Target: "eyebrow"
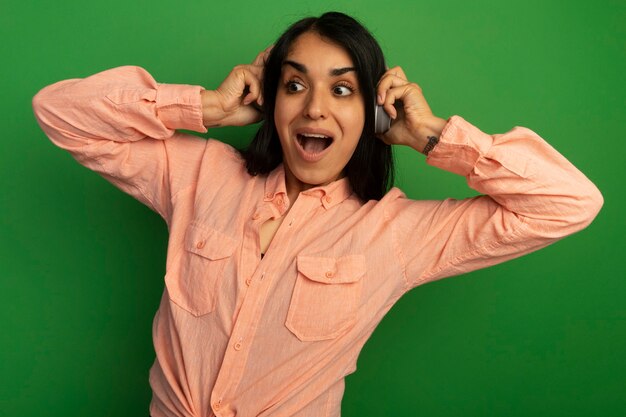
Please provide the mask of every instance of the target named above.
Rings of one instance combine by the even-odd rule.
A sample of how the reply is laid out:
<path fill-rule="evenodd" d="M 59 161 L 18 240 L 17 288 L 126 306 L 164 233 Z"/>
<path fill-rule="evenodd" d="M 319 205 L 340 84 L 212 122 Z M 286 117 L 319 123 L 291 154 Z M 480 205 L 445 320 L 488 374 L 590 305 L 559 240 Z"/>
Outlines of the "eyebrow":
<path fill-rule="evenodd" d="M 339 76 L 352 71 L 356 72 L 356 67 L 343 67 L 341 68 L 337 68 L 333 69 L 328 73 L 332 76 Z M 307 68 L 303 64 L 293 61 L 289 60 L 285 60 L 282 65 L 288 65 L 294 68 L 298 71 L 307 74 Z"/>

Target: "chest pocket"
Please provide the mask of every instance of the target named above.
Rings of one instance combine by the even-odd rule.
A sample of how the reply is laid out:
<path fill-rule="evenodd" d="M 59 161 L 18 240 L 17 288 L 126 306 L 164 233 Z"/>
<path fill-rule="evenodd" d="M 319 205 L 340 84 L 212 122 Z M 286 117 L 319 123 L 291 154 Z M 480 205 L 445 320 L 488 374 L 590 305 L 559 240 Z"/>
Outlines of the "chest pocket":
<path fill-rule="evenodd" d="M 297 256 L 297 268 L 298 274 L 289 307 L 285 326 L 302 341 L 311 341 L 333 339 L 355 325 L 362 289 L 362 279 L 366 271 L 364 255 L 349 255 L 337 258 L 304 256 Z"/>
<path fill-rule="evenodd" d="M 191 223 L 186 231 L 184 242 L 184 250 L 179 267 L 172 274 L 167 274 L 165 278 L 170 300 L 195 316 L 201 316 L 214 311 L 218 293 L 225 269 L 237 246 L 237 241 L 221 232 L 211 228 L 195 223 Z"/>

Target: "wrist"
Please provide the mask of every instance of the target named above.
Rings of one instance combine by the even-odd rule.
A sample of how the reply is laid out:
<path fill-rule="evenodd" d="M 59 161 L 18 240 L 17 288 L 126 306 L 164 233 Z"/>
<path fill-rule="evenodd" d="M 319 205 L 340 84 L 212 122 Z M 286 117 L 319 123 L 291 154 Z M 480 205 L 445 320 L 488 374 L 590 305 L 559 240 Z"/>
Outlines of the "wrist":
<path fill-rule="evenodd" d="M 418 127 L 417 126 L 414 144 L 411 146 L 417 151 L 426 155 L 431 151 L 438 142 L 442 132 L 447 122 L 447 120 L 434 116 L 424 120 Z"/>
<path fill-rule="evenodd" d="M 201 99 L 203 119 L 203 123 L 205 127 L 215 127 L 222 126 L 223 124 L 225 114 L 222 107 L 217 94 L 216 91 L 210 90 L 203 90 L 201 93 Z"/>

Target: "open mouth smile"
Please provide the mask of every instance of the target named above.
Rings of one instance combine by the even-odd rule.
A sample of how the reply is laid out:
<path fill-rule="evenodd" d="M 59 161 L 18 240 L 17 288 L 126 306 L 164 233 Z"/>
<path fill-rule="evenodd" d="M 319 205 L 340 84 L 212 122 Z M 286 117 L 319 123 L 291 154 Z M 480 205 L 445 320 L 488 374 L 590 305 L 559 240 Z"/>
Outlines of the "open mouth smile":
<path fill-rule="evenodd" d="M 302 132 L 296 134 L 296 146 L 302 158 L 307 161 L 312 162 L 318 161 L 327 153 L 333 142 L 333 137 L 328 135 L 325 133 L 320 133 Z"/>

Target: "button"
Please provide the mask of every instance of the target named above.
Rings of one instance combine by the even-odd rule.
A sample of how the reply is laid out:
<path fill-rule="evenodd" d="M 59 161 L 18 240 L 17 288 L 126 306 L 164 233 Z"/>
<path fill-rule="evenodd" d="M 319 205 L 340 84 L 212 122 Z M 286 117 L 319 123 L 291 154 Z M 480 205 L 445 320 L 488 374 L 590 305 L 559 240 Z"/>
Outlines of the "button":
<path fill-rule="evenodd" d="M 251 282 L 251 279 L 249 278 L 245 280 L 246 285 L 249 286 L 250 286 Z"/>
<path fill-rule="evenodd" d="M 268 193 L 267 193 L 265 197 L 268 199 L 270 199 L 274 197 L 274 193 L 270 192 Z"/>
<path fill-rule="evenodd" d="M 254 215 L 252 217 L 253 220 L 258 220 L 260 218 L 260 214 L 257 212 L 258 213 L 254 213 Z"/>
<path fill-rule="evenodd" d="M 276 204 L 279 206 L 283 206 L 284 202 L 283 198 L 279 197 L 276 200 Z"/>
<path fill-rule="evenodd" d="M 334 272 L 330 271 L 327 271 L 326 274 L 325 274 L 327 278 L 333 278 L 334 276 Z"/>
<path fill-rule="evenodd" d="M 326 197 L 325 195 L 325 200 L 327 203 L 331 203 L 332 199 L 332 197 L 328 195 Z"/>
<path fill-rule="evenodd" d="M 196 245 L 196 246 L 198 249 L 202 249 L 205 245 L 205 241 L 199 241 Z"/>
<path fill-rule="evenodd" d="M 221 400 L 220 400 L 213 405 L 213 406 L 215 410 L 219 410 L 221 405 Z"/>
<path fill-rule="evenodd" d="M 239 341 L 234 345 L 234 349 L 238 351 L 241 350 L 242 346 L 241 340 Z"/>

